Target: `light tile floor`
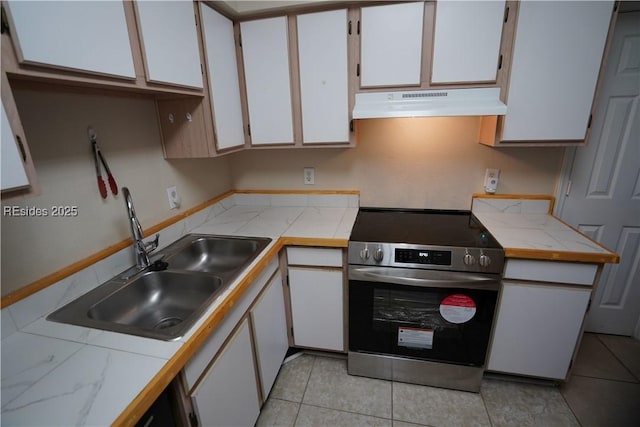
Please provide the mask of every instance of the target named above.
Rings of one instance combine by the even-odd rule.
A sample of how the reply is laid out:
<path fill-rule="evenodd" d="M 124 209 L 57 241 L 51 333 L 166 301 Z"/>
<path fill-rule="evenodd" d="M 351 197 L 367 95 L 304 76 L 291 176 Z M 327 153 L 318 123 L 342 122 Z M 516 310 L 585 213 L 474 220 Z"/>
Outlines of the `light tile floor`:
<path fill-rule="evenodd" d="M 640 426 L 640 341 L 614 336 L 585 334 L 576 362 L 571 380 L 561 387 L 484 378 L 480 394 L 352 376 L 347 375 L 345 358 L 304 354 L 283 365 L 268 400 L 262 410 L 257 426 L 308 426 L 335 427 L 382 426 L 392 427 L 443 426 L 542 427 L 565 426 L 602 426 L 611 427 Z"/>

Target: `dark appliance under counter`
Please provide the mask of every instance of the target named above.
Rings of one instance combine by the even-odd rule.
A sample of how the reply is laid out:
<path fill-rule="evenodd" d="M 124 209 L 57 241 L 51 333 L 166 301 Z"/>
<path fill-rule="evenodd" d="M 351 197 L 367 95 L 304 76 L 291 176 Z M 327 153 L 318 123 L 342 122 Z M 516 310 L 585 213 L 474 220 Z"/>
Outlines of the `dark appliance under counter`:
<path fill-rule="evenodd" d="M 492 330 L 504 259 L 504 250 L 469 211 L 412 210 L 360 208 L 350 239 L 348 254 L 349 337 L 348 374 L 477 392 L 479 391 Z"/>

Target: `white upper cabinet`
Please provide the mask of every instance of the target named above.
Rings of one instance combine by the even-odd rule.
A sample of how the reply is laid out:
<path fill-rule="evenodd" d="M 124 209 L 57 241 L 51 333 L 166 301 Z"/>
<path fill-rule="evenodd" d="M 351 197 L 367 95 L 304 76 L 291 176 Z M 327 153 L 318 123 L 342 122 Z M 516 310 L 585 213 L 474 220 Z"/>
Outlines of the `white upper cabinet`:
<path fill-rule="evenodd" d="M 347 10 L 336 10 L 334 11 L 306 14 L 297 16 L 298 51 L 299 62 L 303 143 L 332 143 L 349 141 L 348 80 L 347 25 Z"/>
<path fill-rule="evenodd" d="M 192 1 L 168 1 L 138 0 L 136 3 L 139 31 L 143 49 L 143 53 L 148 81 L 197 88 L 203 88 L 202 73 L 194 6 Z M 89 2 L 91 6 L 96 2 Z"/>
<path fill-rule="evenodd" d="M 214 127 L 216 132 L 217 149 L 221 150 L 244 145 L 244 133 L 237 59 L 234 35 L 233 22 L 204 4 L 200 2 L 202 25 L 210 88 L 212 99 Z"/>
<path fill-rule="evenodd" d="M 436 7 L 432 70 L 431 82 L 435 84 L 446 83 L 477 82 L 496 82 L 505 6 L 505 0 L 501 1 L 453 1 L 437 2 Z"/>
<path fill-rule="evenodd" d="M 585 138 L 612 13 L 613 2 L 577 1 L 540 2 L 534 1 L 519 2 L 519 8 L 507 99 L 508 110 L 505 119 L 501 141 L 567 140 L 580 142 Z"/>
<path fill-rule="evenodd" d="M 29 185 L 29 181 L 23 163 L 22 158 L 17 146 L 16 140 L 13 134 L 8 117 L 3 104 L 2 103 L 1 132 L 1 170 L 0 185 L 2 191 L 23 188 Z"/>
<path fill-rule="evenodd" d="M 424 10 L 424 2 L 365 7 L 361 9 L 361 67 L 360 87 L 391 86 L 416 86 L 420 84 L 423 34 Z"/>
<path fill-rule="evenodd" d="M 7 1 L 12 36 L 20 62 L 127 78 L 136 79 L 130 40 L 122 1 L 103 1 L 97 2 L 75 1 Z"/>
<path fill-rule="evenodd" d="M 252 145 L 263 145 L 289 143 L 294 143 L 289 57 L 287 17 L 278 17 L 266 19 L 241 22 L 241 35 L 251 139 Z"/>

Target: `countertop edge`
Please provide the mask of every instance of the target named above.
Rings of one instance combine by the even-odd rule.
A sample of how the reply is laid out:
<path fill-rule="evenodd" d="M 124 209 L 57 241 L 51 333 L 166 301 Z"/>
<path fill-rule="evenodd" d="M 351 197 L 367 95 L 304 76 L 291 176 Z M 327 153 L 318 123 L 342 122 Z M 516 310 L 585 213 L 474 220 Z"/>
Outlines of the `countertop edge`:
<path fill-rule="evenodd" d="M 531 259 L 553 261 L 561 261 L 587 263 L 611 263 L 616 264 L 620 262 L 620 258 L 618 254 L 614 253 L 593 253 L 581 252 L 559 251 L 536 249 L 512 248 L 504 248 L 505 252 L 505 258 Z"/>

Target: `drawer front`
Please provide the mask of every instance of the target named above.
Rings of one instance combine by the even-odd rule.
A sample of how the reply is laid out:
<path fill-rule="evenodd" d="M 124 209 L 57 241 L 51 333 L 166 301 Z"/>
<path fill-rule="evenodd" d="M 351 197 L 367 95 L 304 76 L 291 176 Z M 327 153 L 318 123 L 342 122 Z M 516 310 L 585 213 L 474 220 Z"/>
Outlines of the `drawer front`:
<path fill-rule="evenodd" d="M 324 266 L 343 268 L 343 253 L 342 249 L 330 248 L 315 248 L 289 247 L 287 250 L 288 265 L 295 265 Z"/>
<path fill-rule="evenodd" d="M 592 286 L 594 283 L 598 269 L 598 264 L 559 262 L 518 259 L 508 259 L 506 263 L 504 274 L 504 279 L 510 279 L 547 282 Z"/>

